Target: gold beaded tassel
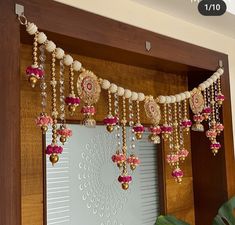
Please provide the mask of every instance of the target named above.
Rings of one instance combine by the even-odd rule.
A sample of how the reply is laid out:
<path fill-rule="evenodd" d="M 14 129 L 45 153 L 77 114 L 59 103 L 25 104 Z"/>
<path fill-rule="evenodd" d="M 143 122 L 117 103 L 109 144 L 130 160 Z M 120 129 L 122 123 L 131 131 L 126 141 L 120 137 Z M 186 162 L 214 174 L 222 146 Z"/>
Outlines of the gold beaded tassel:
<path fill-rule="evenodd" d="M 135 133 L 136 139 L 138 140 L 142 139 L 142 135 L 144 131 L 144 127 L 143 126 L 140 122 L 140 111 L 139 100 L 136 100 L 136 121 L 137 119 L 136 123 L 133 128 Z"/>
<path fill-rule="evenodd" d="M 179 124 L 178 117 L 177 113 L 178 113 L 177 107 L 177 103 L 174 103 L 174 114 L 173 129 L 174 147 L 175 156 L 179 156 L 180 149 L 179 140 Z M 174 168 L 172 172 L 172 176 L 175 178 L 176 182 L 181 183 L 183 175 L 183 171 L 180 169 L 179 164 L 179 158 L 177 157 L 177 158 L 174 163 Z"/>
<path fill-rule="evenodd" d="M 126 129 L 126 122 L 127 124 L 126 115 L 126 109 L 125 98 L 123 95 L 123 117 L 121 122 L 122 128 L 122 152 L 125 157 L 126 159 L 127 157 L 127 146 Z M 123 165 L 122 177 L 126 177 L 128 175 L 127 166 L 127 162 L 125 161 L 124 160 Z M 129 182 L 122 182 L 122 187 L 125 191 L 126 190 L 129 188 Z"/>
<path fill-rule="evenodd" d="M 224 95 L 222 94 L 221 87 L 221 80 L 220 76 L 217 80 L 218 92 L 216 96 L 215 95 L 216 99 L 216 100 L 220 108 L 222 106 L 223 102 L 225 99 Z"/>
<path fill-rule="evenodd" d="M 110 90 L 108 90 L 108 114 L 104 120 L 104 123 L 106 126 L 107 131 L 111 133 L 114 129 L 114 128 L 118 121 L 118 118 L 117 117 L 112 115 L 112 96 Z"/>
<path fill-rule="evenodd" d="M 162 132 L 162 136 L 165 142 L 169 137 L 169 135 L 167 131 L 166 130 L 169 124 L 168 124 L 167 109 L 167 105 L 165 102 L 163 105 L 163 121 Z"/>
<path fill-rule="evenodd" d="M 50 155 L 50 160 L 52 164 L 53 165 L 58 162 L 59 158 L 58 154 L 61 154 L 63 150 L 62 147 L 58 146 L 57 145 L 57 118 L 58 114 L 56 106 L 56 96 L 57 98 L 56 92 L 56 88 L 57 82 L 55 76 L 56 76 L 55 69 L 55 64 L 56 60 L 55 57 L 55 53 L 53 50 L 52 54 L 51 71 L 51 82 L 50 82 L 52 90 L 52 101 L 51 105 L 52 109 L 52 121 L 53 119 L 52 128 L 52 141 L 51 145 L 48 145 L 47 148 L 46 153 Z"/>
<path fill-rule="evenodd" d="M 32 53 L 33 59 L 33 63 L 32 65 L 27 67 L 26 71 L 26 75 L 30 84 L 31 84 L 32 88 L 34 88 L 38 80 L 42 78 L 44 75 L 44 70 L 38 66 L 38 56 L 37 58 L 38 52 L 38 32 L 36 32 L 34 36 L 33 49 L 33 55 Z"/>
<path fill-rule="evenodd" d="M 183 102 L 183 119 L 184 120 L 180 121 L 180 125 L 184 132 L 188 135 L 190 130 L 190 128 L 192 125 L 192 123 L 190 119 L 188 119 L 188 106 L 187 99 L 184 99 Z"/>

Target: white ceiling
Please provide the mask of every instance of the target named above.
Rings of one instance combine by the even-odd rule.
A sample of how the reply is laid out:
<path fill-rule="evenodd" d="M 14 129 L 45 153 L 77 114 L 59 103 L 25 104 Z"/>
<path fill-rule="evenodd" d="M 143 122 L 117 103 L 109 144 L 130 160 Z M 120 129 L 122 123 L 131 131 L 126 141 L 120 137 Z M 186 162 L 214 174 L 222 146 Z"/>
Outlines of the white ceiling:
<path fill-rule="evenodd" d="M 235 0 L 225 0 L 228 10 L 224 15 L 216 17 L 217 16 L 203 16 L 199 13 L 197 7 L 199 3 L 195 0 L 131 0 L 135 2 L 157 10 L 172 16 L 177 17 L 190 23 L 206 28 L 233 38 L 235 39 Z"/>

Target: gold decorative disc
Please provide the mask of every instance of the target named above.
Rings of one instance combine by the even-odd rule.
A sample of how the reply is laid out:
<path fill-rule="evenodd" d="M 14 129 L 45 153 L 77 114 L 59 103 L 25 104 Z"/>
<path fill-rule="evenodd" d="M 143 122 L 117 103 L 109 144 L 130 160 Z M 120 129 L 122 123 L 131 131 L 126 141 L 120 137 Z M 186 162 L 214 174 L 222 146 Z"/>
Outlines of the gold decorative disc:
<path fill-rule="evenodd" d="M 147 96 L 149 97 L 146 97 L 144 105 L 145 111 L 147 116 L 151 121 L 154 124 L 159 124 L 159 123 L 161 119 L 161 114 L 160 107 L 157 103 L 155 99 L 151 96 Z"/>
<path fill-rule="evenodd" d="M 89 105 L 95 104 L 99 99 L 101 90 L 101 88 L 97 77 L 93 72 L 86 70 L 79 75 L 77 82 L 77 87 L 78 95 L 83 101 Z"/>
<path fill-rule="evenodd" d="M 189 100 L 190 105 L 191 109 L 194 114 L 198 114 L 201 113 L 204 107 L 204 99 L 202 94 L 201 91 L 200 91 L 196 88 L 194 88 L 191 93 L 191 96 Z"/>

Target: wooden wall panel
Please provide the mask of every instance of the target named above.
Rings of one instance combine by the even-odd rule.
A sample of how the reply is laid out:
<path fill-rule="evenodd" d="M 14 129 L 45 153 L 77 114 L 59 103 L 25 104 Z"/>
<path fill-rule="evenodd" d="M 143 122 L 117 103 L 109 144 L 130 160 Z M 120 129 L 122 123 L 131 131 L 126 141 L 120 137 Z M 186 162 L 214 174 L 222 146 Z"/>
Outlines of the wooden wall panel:
<path fill-rule="evenodd" d="M 22 189 L 22 225 L 41 225 L 43 214 L 43 182 L 42 178 L 43 173 L 42 168 L 42 139 L 40 129 L 35 127 L 34 121 L 40 110 L 40 103 L 39 86 L 32 90 L 26 80 L 24 72 L 26 67 L 31 64 L 31 46 L 26 45 L 22 45 L 21 50 L 21 135 Z M 171 74 L 139 67 L 131 66 L 83 56 L 73 55 L 76 58 L 83 62 L 84 66 L 92 70 L 98 75 L 126 88 L 140 92 L 156 96 L 162 94 L 173 94 L 187 89 L 187 77 L 185 74 L 179 75 Z M 184 219 L 193 225 L 194 223 L 193 190 L 191 164 L 191 160 L 189 157 L 183 167 L 185 171 L 185 178 L 180 186 L 169 176 L 169 167 L 165 165 L 166 176 L 164 177 L 165 183 L 166 199 L 166 208 L 167 212 L 174 214 L 180 218 Z M 101 122 L 106 114 L 106 110 L 104 106 L 107 102 L 107 96 L 103 91 L 100 100 L 97 106 L 97 114 L 96 119 Z M 142 115 L 142 123 L 148 123 L 148 120 Z M 75 117 L 70 119 L 81 119 L 79 112 Z M 168 151 L 165 147 L 164 155 Z M 187 145 L 190 146 L 188 139 Z M 46 69 L 49 69 L 49 64 Z M 65 83 L 67 87 L 68 82 Z M 66 77 L 68 81 L 68 75 Z"/>

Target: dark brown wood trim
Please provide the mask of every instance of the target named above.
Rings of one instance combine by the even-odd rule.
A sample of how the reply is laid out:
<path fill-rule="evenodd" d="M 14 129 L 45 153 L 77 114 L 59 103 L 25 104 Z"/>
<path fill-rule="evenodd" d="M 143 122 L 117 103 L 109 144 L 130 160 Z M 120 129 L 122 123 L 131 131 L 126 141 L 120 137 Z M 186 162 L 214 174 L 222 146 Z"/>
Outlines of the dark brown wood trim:
<path fill-rule="evenodd" d="M 0 155 L 0 182 L 1 186 L 0 190 L 0 224 L 5 225 L 21 225 L 21 171 L 20 166 L 21 162 L 20 147 L 20 95 L 19 62 L 20 32 L 20 26 L 14 13 L 14 1 L 9 0 L 7 1 L 0 1 L 0 7 L 1 11 L 0 16 L 1 45 L 0 64 L 0 92 L 1 90 L 0 99 L 1 104 L 0 117 L 0 122 L 1 126 L 0 133 L 0 144 L 1 148 Z"/>

